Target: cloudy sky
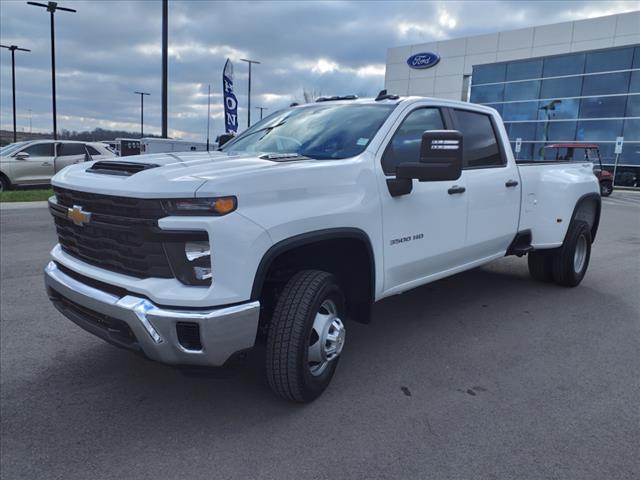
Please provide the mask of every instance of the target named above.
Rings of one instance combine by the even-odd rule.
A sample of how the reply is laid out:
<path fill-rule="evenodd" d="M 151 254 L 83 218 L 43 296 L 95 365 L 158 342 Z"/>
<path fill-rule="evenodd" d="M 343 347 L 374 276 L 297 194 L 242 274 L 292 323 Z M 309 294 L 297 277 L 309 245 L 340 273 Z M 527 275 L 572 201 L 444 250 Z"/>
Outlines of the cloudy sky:
<path fill-rule="evenodd" d="M 263 62 L 254 67 L 252 105 L 267 107 L 271 112 L 301 98 L 303 90 L 329 95 L 355 93 L 361 96 L 373 95 L 383 87 L 386 48 L 396 46 L 592 17 L 640 9 L 640 1 L 609 1 L 397 2 L 331 1 L 238 2 L 169 0 L 169 134 L 176 137 L 204 140 L 206 133 L 207 83 L 212 85 L 212 136 L 222 131 L 221 69 L 227 56 L 235 62 L 235 87 L 240 105 L 240 126 L 246 125 L 247 67 L 239 58 L 250 58 Z M 78 13 L 56 12 L 57 91 L 58 129 L 86 130 L 98 127 L 139 131 L 139 97 L 133 94 L 136 89 L 152 93 L 145 101 L 145 132 L 160 133 L 161 59 L 161 2 L 151 1 L 60 1 L 61 5 L 77 9 Z M 51 131 L 51 99 L 49 17 L 44 9 L 26 5 L 26 1 L 1 1 L 0 6 L 0 44 L 30 48 L 32 53 L 16 52 L 18 129 L 28 131 L 30 112 L 34 131 Z M 0 50 L 0 127 L 11 129 L 11 67 L 9 51 Z M 257 119 L 259 112 L 253 108 L 252 117 Z"/>

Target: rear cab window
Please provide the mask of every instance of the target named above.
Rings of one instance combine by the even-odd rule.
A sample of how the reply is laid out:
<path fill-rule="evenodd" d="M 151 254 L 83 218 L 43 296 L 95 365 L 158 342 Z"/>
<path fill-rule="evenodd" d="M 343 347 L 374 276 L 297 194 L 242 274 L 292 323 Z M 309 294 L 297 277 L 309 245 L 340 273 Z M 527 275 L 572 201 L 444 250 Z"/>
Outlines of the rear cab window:
<path fill-rule="evenodd" d="M 492 119 L 490 115 L 485 113 L 466 110 L 453 109 L 453 114 L 455 119 L 456 127 L 463 135 L 463 156 L 464 168 L 470 169 L 479 168 L 491 168 L 506 166 L 506 158 L 499 144 Z"/>

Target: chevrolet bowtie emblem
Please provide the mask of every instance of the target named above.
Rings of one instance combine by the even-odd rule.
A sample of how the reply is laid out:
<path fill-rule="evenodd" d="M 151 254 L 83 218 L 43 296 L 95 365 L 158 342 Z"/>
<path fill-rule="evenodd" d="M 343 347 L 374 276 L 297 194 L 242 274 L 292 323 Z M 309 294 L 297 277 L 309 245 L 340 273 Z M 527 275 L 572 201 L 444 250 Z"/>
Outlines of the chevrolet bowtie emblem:
<path fill-rule="evenodd" d="M 91 218 L 91 213 L 83 211 L 81 206 L 74 205 L 72 208 L 68 208 L 67 217 L 68 219 L 72 220 L 74 224 L 78 226 L 82 226 L 87 223 L 89 223 Z"/>

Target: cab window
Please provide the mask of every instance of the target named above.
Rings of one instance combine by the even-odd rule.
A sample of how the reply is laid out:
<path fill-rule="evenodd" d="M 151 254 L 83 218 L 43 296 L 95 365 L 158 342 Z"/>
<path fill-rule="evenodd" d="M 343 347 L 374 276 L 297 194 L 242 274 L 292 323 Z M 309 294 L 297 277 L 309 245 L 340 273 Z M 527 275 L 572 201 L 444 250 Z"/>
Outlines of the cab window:
<path fill-rule="evenodd" d="M 420 150 L 423 133 L 428 130 L 441 130 L 445 128 L 440 109 L 436 108 L 420 108 L 412 112 L 405 118 L 400 126 L 395 133 L 384 152 L 382 159 L 382 167 L 385 174 L 390 175 L 395 175 L 397 165 L 406 162 L 418 162 L 420 157 Z"/>
<path fill-rule="evenodd" d="M 465 168 L 477 168 L 500 167 L 506 164 L 501 154 L 495 132 L 489 115 L 482 113 L 463 110 L 455 110 L 456 128 L 463 134 L 463 160 Z"/>
<path fill-rule="evenodd" d="M 41 143 L 29 146 L 21 150 L 21 153 L 28 153 L 30 157 L 51 157 L 54 155 L 53 150 L 53 143 Z"/>

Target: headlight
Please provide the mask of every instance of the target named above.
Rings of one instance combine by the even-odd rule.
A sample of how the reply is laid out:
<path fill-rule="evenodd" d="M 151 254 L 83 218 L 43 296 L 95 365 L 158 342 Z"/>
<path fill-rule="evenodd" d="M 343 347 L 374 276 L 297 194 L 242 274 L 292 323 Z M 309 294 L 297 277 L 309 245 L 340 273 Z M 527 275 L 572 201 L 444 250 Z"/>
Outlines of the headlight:
<path fill-rule="evenodd" d="M 197 240 L 193 241 L 164 243 L 165 250 L 175 276 L 178 280 L 187 285 L 193 285 L 206 286 L 211 285 L 212 281 L 211 251 L 209 241 Z"/>
<path fill-rule="evenodd" d="M 224 197 L 201 198 L 181 199 L 171 199 L 165 201 L 165 208 L 168 213 L 174 215 L 214 215 L 218 216 L 225 215 L 234 211 L 237 207 L 237 198 L 234 196 L 226 196 Z"/>

